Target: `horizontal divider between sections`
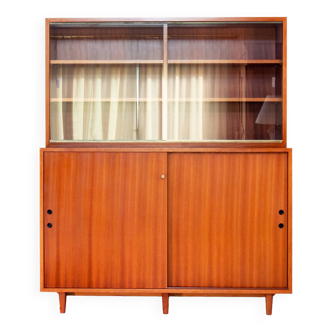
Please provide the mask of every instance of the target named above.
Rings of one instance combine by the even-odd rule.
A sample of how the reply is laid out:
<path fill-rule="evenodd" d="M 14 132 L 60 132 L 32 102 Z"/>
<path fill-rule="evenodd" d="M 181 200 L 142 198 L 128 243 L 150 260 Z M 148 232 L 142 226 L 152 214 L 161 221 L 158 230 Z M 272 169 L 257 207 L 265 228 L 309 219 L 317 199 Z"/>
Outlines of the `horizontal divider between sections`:
<path fill-rule="evenodd" d="M 77 148 L 70 147 L 68 148 L 48 147 L 46 148 L 41 148 L 41 152 L 76 152 L 80 153 L 85 152 L 89 153 L 94 152 L 112 152 L 145 153 L 163 152 L 178 153 L 214 153 L 212 152 L 219 153 L 290 153 L 292 149 L 290 148 L 85 148 L 87 147 Z"/>

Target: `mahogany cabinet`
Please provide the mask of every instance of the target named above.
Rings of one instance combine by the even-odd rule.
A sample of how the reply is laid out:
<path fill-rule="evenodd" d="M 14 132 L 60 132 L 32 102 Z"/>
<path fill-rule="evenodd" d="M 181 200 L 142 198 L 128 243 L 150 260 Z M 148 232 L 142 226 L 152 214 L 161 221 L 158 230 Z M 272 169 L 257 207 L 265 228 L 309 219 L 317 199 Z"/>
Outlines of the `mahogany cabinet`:
<path fill-rule="evenodd" d="M 162 296 L 163 313 L 168 313 L 169 296 L 260 296 L 266 298 L 266 313 L 271 315 L 273 294 L 292 293 L 292 150 L 286 147 L 286 18 L 212 18 L 206 19 L 128 19 L 120 21 L 113 19 L 46 19 L 46 147 L 41 149 L 41 291 L 59 293 L 60 312 L 65 312 L 67 295 L 119 295 Z"/>

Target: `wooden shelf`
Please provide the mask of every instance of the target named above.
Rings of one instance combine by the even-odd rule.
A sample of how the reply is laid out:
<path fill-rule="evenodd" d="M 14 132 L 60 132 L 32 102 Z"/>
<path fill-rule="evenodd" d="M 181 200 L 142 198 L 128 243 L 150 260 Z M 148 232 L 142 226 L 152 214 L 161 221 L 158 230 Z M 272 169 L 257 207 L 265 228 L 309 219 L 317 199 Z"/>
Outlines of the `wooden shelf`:
<path fill-rule="evenodd" d="M 270 59 L 272 60 L 168 60 L 168 64 L 226 64 L 224 65 L 231 64 L 282 64 L 282 60 Z"/>
<path fill-rule="evenodd" d="M 283 98 L 267 98 L 269 99 L 263 98 L 204 98 L 202 99 L 184 98 L 177 99 L 173 98 L 168 98 L 168 102 L 201 102 L 199 101 L 206 102 L 266 102 L 264 101 L 271 102 L 281 102 Z M 51 98 L 51 102 L 137 102 L 136 98 L 117 98 L 119 99 L 111 98 Z M 138 102 L 162 102 L 162 98 L 140 98 Z"/>
<path fill-rule="evenodd" d="M 183 98 L 177 99 L 173 98 L 169 98 L 168 101 L 171 102 L 179 101 L 180 102 L 200 102 L 198 101 L 207 102 L 266 102 L 264 101 L 271 102 L 281 102 L 282 98 L 233 98 L 205 98 L 201 99 L 187 98 Z"/>
<path fill-rule="evenodd" d="M 163 60 L 50 60 L 50 64 L 55 65 L 94 65 L 123 64 L 163 64 Z M 271 60 L 168 60 L 168 64 L 226 64 L 224 65 L 231 64 L 282 64 L 282 60 L 277 60 L 273 59 Z"/>
<path fill-rule="evenodd" d="M 163 64 L 163 60 L 50 60 L 50 64 L 53 65 L 103 65 L 122 64 Z"/>
<path fill-rule="evenodd" d="M 51 102 L 135 102 L 138 100 L 135 98 L 51 98 Z M 149 102 L 147 101 L 154 102 L 161 102 L 163 98 L 141 98 L 140 97 L 139 102 Z"/>

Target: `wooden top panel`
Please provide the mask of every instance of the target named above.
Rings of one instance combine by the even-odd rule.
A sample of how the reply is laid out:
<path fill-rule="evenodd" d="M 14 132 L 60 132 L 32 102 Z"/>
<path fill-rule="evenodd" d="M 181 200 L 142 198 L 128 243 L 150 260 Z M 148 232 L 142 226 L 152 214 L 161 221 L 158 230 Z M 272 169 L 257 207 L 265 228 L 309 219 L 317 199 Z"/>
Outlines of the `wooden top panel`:
<path fill-rule="evenodd" d="M 181 17 L 182 18 L 176 17 L 178 18 L 46 18 L 47 22 L 53 23 L 60 22 L 58 23 L 71 22 L 132 22 L 266 22 L 284 22 L 288 19 L 285 17 L 226 17 L 222 18 L 222 17 L 195 18 Z"/>

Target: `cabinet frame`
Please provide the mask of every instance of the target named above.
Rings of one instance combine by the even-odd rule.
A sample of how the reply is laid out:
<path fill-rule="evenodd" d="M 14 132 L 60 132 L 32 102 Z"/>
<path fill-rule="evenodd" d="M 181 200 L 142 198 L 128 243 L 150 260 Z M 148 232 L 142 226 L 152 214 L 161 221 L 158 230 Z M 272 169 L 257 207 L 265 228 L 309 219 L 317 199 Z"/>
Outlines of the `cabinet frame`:
<path fill-rule="evenodd" d="M 91 148 L 161 148 L 235 148 L 286 148 L 287 144 L 287 17 L 258 17 L 254 18 L 248 17 L 240 18 L 129 18 L 123 19 L 119 18 L 89 18 L 85 19 L 73 18 L 47 18 L 45 21 L 45 46 L 46 50 L 45 65 L 45 94 L 46 126 L 45 130 L 46 136 L 46 147 L 55 148 L 74 148 L 78 147 Z M 50 35 L 50 23 L 67 23 L 89 23 L 118 22 L 123 23 L 142 22 L 157 23 L 196 22 L 282 22 L 283 26 L 283 47 L 282 51 L 283 57 L 282 76 L 282 110 L 283 108 L 282 142 L 274 142 L 270 143 L 266 141 L 262 142 L 245 141 L 241 142 L 227 141 L 206 142 L 184 141 L 173 142 L 167 141 L 150 142 L 144 141 L 131 141 L 123 142 L 117 141 L 97 142 L 50 142 L 50 51 L 49 47 Z M 163 67 L 167 73 L 168 64 L 164 62 Z M 164 48 L 164 59 L 167 58 L 167 52 Z M 167 46 L 167 38 L 164 41 L 164 47 Z M 164 27 L 164 35 L 168 29 Z"/>
<path fill-rule="evenodd" d="M 70 148 L 41 148 L 40 151 L 40 291 L 45 292 L 54 292 L 65 293 L 68 295 L 113 295 L 158 296 L 162 294 L 166 294 L 190 296 L 265 296 L 268 294 L 288 294 L 292 293 L 292 149 L 287 148 L 281 149 L 220 149 L 213 148 L 197 149 L 187 148 L 183 149 L 165 148 L 152 149 L 144 148 L 117 149 L 101 148 L 94 149 L 84 148 L 78 148 L 74 149 Z M 288 231 L 287 236 L 287 288 L 205 288 L 175 287 L 169 287 L 161 289 L 107 289 L 85 288 L 46 288 L 44 282 L 44 220 L 43 216 L 44 212 L 44 190 L 43 186 L 44 178 L 43 159 L 46 152 L 75 152 L 79 153 L 88 152 L 131 152 L 141 153 L 158 152 L 163 153 L 168 152 L 177 153 L 175 152 L 186 153 L 207 153 L 205 152 L 219 153 L 287 153 L 287 211 L 288 209 L 287 227 Z"/>

